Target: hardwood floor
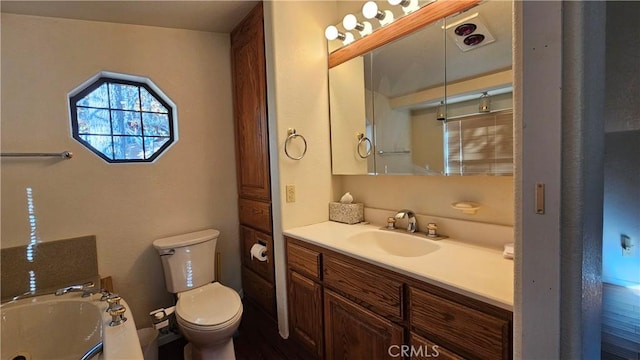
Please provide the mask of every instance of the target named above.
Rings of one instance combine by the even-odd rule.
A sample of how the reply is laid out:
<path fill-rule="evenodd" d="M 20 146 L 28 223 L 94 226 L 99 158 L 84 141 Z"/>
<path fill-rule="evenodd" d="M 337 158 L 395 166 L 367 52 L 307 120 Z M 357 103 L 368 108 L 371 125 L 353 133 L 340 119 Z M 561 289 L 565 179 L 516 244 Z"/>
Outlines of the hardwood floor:
<path fill-rule="evenodd" d="M 602 330 L 602 359 L 611 360 L 640 360 L 640 291 L 605 283 L 603 283 L 603 307 Z"/>
<path fill-rule="evenodd" d="M 304 348 L 292 340 L 286 340 L 281 338 L 278 331 L 276 322 L 267 315 L 250 303 L 243 302 L 244 307 L 242 320 L 237 334 L 234 338 L 234 344 L 236 356 L 236 360 L 302 360 L 313 359 L 313 356 Z M 158 360 L 184 360 L 182 352 L 183 348 L 186 343 L 184 339 L 180 339 L 160 347 L 158 352 L 159 354 Z"/>

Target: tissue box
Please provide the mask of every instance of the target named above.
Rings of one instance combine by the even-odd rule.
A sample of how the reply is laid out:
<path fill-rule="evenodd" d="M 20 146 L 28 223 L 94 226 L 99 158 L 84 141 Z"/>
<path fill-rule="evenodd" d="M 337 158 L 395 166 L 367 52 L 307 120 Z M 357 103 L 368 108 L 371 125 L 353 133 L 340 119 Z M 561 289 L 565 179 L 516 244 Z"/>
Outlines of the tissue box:
<path fill-rule="evenodd" d="M 329 202 L 329 219 L 333 221 L 350 224 L 358 223 L 364 221 L 364 205 L 361 203 L 357 203 L 345 204 L 337 202 Z"/>

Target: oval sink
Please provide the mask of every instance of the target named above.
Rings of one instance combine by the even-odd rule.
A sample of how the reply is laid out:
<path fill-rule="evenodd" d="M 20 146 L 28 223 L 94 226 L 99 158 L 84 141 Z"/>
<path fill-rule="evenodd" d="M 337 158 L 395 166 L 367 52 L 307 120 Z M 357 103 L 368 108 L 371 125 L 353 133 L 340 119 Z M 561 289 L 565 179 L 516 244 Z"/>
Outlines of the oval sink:
<path fill-rule="evenodd" d="M 410 235 L 388 231 L 381 230 L 377 231 L 368 231 L 356 234 L 351 236 L 347 239 L 352 245 L 363 246 L 391 255 L 403 257 L 415 257 L 422 256 L 435 251 L 439 249 L 439 245 L 432 242 L 425 238 L 421 238 L 416 235 Z"/>

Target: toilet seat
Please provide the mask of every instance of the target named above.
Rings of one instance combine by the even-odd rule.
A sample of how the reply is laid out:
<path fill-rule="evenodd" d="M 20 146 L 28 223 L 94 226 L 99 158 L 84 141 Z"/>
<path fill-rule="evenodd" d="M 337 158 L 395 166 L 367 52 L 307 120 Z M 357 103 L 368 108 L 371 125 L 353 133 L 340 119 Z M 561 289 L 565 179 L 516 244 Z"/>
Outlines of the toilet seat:
<path fill-rule="evenodd" d="M 242 304 L 239 296 L 236 291 L 217 282 L 214 282 L 200 287 L 183 292 L 178 294 L 178 300 L 176 306 L 176 314 L 183 326 L 191 328 L 195 330 L 210 330 L 222 329 L 234 325 L 240 318 L 242 314 Z"/>

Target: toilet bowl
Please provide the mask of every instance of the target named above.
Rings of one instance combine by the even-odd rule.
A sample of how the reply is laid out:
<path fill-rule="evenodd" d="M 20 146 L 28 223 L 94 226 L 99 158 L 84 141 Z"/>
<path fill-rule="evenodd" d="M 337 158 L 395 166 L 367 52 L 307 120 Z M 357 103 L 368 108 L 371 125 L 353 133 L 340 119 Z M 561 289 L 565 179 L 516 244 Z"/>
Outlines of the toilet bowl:
<path fill-rule="evenodd" d="M 178 294 L 178 300 L 176 306 L 176 316 L 177 322 L 183 334 L 192 346 L 186 352 L 191 351 L 191 359 L 235 359 L 232 337 L 240 324 L 243 308 L 239 295 L 232 289 L 216 282 Z"/>
<path fill-rule="evenodd" d="M 219 233 L 216 229 L 202 231 L 159 239 L 152 242 L 162 260 L 167 290 L 177 295 L 175 312 L 178 325 L 182 333 L 189 343 L 185 348 L 184 359 L 200 360 L 235 359 L 233 335 L 239 326 L 243 310 L 241 299 L 236 291 L 217 282 L 213 282 L 215 265 L 215 247 Z"/>

